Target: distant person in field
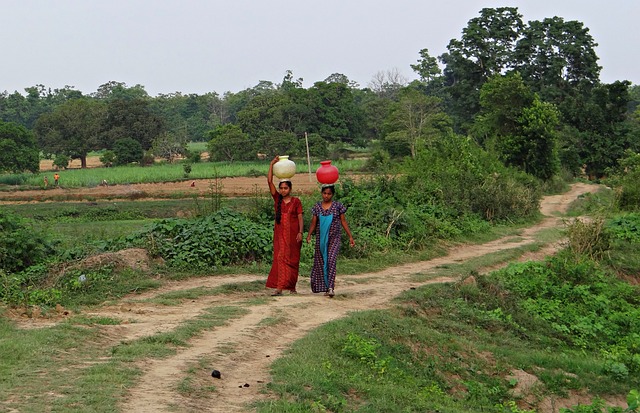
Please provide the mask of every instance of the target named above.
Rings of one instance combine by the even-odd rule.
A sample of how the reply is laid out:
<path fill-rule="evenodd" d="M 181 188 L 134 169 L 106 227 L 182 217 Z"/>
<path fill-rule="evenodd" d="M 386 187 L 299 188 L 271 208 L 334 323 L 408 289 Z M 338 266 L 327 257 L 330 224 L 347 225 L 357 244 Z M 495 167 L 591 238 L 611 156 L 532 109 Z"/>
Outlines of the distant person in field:
<path fill-rule="evenodd" d="M 283 290 L 289 290 L 292 294 L 296 293 L 296 288 L 299 272 L 300 251 L 302 246 L 303 226 L 303 208 L 299 198 L 291 196 L 292 184 L 290 180 L 281 180 L 276 188 L 273 182 L 273 167 L 280 157 L 276 156 L 270 163 L 267 179 L 271 194 L 274 200 L 275 218 L 273 241 L 274 245 L 272 266 L 267 279 L 266 287 L 276 289 L 271 295 L 276 296 L 282 295 Z"/>
<path fill-rule="evenodd" d="M 56 173 L 54 175 L 54 180 L 55 186 L 58 186 L 59 184 L 59 175 L 60 174 Z"/>
<path fill-rule="evenodd" d="M 45 190 L 47 188 L 49 183 L 48 178 L 45 174 L 44 179 L 44 186 Z"/>
<path fill-rule="evenodd" d="M 341 202 L 333 200 L 335 189 L 334 185 L 322 185 L 321 189 L 322 201 L 317 202 L 312 208 L 312 217 L 306 241 L 310 242 L 312 234 L 316 233 L 315 240 L 314 258 L 310 281 L 313 293 L 324 292 L 324 296 L 334 297 L 337 257 L 340 249 L 342 229 L 347 233 L 351 247 L 355 246 L 355 242 L 344 215 L 347 209 Z"/>

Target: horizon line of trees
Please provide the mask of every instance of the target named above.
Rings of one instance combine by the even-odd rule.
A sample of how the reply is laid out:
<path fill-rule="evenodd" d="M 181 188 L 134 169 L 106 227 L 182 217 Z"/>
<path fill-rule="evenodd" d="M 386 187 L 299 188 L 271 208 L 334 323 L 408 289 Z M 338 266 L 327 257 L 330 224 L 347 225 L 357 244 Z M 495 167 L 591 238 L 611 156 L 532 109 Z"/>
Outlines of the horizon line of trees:
<path fill-rule="evenodd" d="M 416 157 L 420 152 L 434 148 L 437 141 L 457 133 L 472 138 L 477 145 L 499 157 L 508 166 L 516 167 L 544 181 L 564 170 L 576 174 L 584 170 L 591 178 L 603 177 L 628 151 L 640 151 L 640 87 L 624 80 L 606 84 L 600 82 L 596 43 L 583 23 L 555 17 L 525 23 L 515 7 L 486 8 L 468 22 L 459 39 L 452 39 L 441 56 L 431 56 L 426 48 L 419 51 L 418 62 L 410 65 L 420 78 L 410 83 L 394 70 L 377 73 L 365 89 L 338 72 L 304 89 L 301 80 L 288 70 L 280 84 L 262 80 L 255 86 L 236 93 L 182 94 L 178 92 L 150 97 L 141 85 L 131 86 L 113 81 L 101 85 L 95 93 L 84 95 L 70 86 L 52 90 L 40 85 L 25 89 L 27 94 L 0 92 L 0 148 L 10 155 L 0 157 L 0 172 L 37 171 L 32 152 L 80 160 L 85 167 L 87 153 L 97 150 L 114 151 L 114 163 L 141 162 L 146 151 L 169 159 L 185 152 L 188 141 L 208 141 L 211 160 L 256 160 L 256 154 L 304 153 L 303 135 L 307 134 L 313 153 L 326 157 L 328 147 L 375 145 L 378 159 Z"/>

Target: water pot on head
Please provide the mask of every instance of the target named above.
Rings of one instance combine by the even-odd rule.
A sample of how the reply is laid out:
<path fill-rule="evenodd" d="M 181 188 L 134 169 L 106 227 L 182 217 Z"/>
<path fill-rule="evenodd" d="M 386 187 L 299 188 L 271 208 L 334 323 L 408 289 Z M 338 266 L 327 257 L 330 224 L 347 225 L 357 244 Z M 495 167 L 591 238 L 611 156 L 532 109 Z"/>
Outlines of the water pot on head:
<path fill-rule="evenodd" d="M 288 155 L 281 155 L 278 160 L 273 166 L 273 173 L 277 178 L 282 179 L 289 179 L 295 175 L 296 171 L 296 166 L 294 162 L 290 160 Z"/>
<path fill-rule="evenodd" d="M 321 161 L 321 166 L 317 169 L 316 174 L 317 181 L 322 184 L 326 185 L 333 184 L 337 181 L 339 177 L 339 173 L 338 168 L 331 164 L 330 159 L 325 161 Z"/>

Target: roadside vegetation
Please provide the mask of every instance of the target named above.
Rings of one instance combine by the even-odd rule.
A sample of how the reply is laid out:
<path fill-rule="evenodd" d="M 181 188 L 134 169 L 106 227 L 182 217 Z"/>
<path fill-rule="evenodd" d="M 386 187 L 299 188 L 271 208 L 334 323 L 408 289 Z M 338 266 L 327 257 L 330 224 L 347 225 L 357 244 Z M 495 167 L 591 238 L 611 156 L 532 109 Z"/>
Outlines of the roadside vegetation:
<path fill-rule="evenodd" d="M 436 257 L 457 245 L 483 242 L 509 234 L 516 240 L 521 229 L 539 221 L 541 196 L 561 193 L 579 179 L 601 184 L 574 204 L 563 228 L 550 228 L 528 249 L 516 248 L 436 271 L 460 282 L 422 286 L 401 294 L 390 309 L 358 312 L 312 331 L 273 364 L 273 380 L 265 387 L 269 397 L 253 406 L 260 412 L 528 412 L 579 396 L 583 399 L 559 412 L 640 412 L 640 112 L 640 89 L 626 81 L 600 83 L 594 40 L 582 23 L 556 17 L 525 23 L 516 8 L 482 9 L 438 60 L 423 49 L 414 70 L 420 79 L 408 84 L 393 73 L 381 73 L 364 89 L 337 73 L 305 89 L 289 70 L 280 84 L 262 81 L 254 88 L 227 94 L 148 96 L 143 86 L 110 81 L 88 96 L 70 87 L 52 91 L 41 85 L 26 90 L 28 96 L 0 92 L 0 192 L 40 189 L 54 194 L 52 178 L 45 182 L 37 161 L 50 158 L 64 188 L 171 182 L 198 179 L 212 180 L 206 196 L 167 195 L 175 199 L 147 200 L 145 192 L 132 193 L 129 201 L 32 203 L 0 206 L 0 411 L 114 412 L 141 375 L 141 364 L 177 353 L 205 330 L 217 328 L 265 301 L 242 294 L 261 290 L 261 282 L 233 283 L 217 288 L 196 288 L 154 297 L 160 305 L 172 306 L 197 297 L 222 295 L 238 298 L 234 304 L 210 309 L 170 331 L 122 342 L 106 336 L 100 326 L 130 323 L 128 319 L 86 316 L 95 306 L 120 303 L 125 295 L 154 290 L 171 280 L 237 274 L 267 274 L 271 253 L 273 203 L 263 190 L 241 199 L 226 199 L 218 179 L 236 176 L 263 176 L 268 160 L 284 152 L 302 160 L 310 152 L 314 170 L 321 159 L 332 159 L 343 173 L 335 196 L 348 207 L 349 222 L 358 244 L 341 252 L 340 272 L 357 274 Z M 563 238 L 567 240 L 560 252 L 541 261 L 517 262 L 517 256 Z M 199 387 L 188 376 L 177 390 L 203 403 L 215 402 L 215 386 Z M 51 320 L 48 327 L 20 329 L 14 318 Z M 300 274 L 308 274 L 313 252 L 303 245 Z M 98 154 L 102 167 L 87 169 L 87 157 Z M 300 197 L 308 212 L 317 195 Z M 125 261 L 143 254 L 146 265 Z M 68 168 L 72 159 L 80 162 L 81 169 Z M 278 315 L 264 324 L 284 322 Z"/>
<path fill-rule="evenodd" d="M 512 259 L 508 256 L 495 256 L 482 264 L 441 269 L 442 274 L 462 278 L 473 275 L 476 283 L 428 286 L 403 294 L 391 310 L 362 312 L 322 327 L 294 345 L 289 354 L 274 364 L 274 380 L 268 389 L 277 399 L 257 405 L 258 411 L 397 411 L 398 405 L 409 412 L 442 409 L 450 411 L 535 411 L 527 408 L 548 397 L 563 398 L 587 388 L 593 397 L 591 409 L 621 395 L 628 396 L 630 410 L 637 401 L 638 375 L 638 290 L 633 281 L 640 265 L 637 255 L 636 213 L 618 211 L 616 192 L 602 188 L 578 200 L 572 215 L 600 215 L 605 204 L 610 215 L 587 222 L 577 221 L 568 226 L 568 248 L 548 261 L 513 264 L 503 270 L 481 276 L 475 269 Z M 80 402 L 78 390 L 51 387 L 65 395 L 56 402 L 61 411 L 74 411 L 76 402 L 89 409 L 111 402 L 124 394 L 117 389 L 134 383 L 138 372 L 130 363 L 134 360 L 164 357 L 187 343 L 176 335 L 146 339 L 143 347 L 133 343 L 108 350 L 82 345 L 106 323 L 120 323 L 124 320 L 83 318 L 81 309 L 120 298 L 130 292 L 157 288 L 166 279 L 239 271 L 267 271 L 269 258 L 268 234 L 272 221 L 270 203 L 260 198 L 253 201 L 262 207 L 249 211 L 231 203 L 196 218 L 145 217 L 145 213 L 158 210 L 152 204 L 132 205 L 102 217 L 109 224 L 123 223 L 128 229 L 121 234 L 56 250 L 56 246 L 72 244 L 45 231 L 34 237 L 39 226 L 70 224 L 81 228 L 83 221 L 102 222 L 88 212 L 61 215 L 58 209 L 39 204 L 11 207 L 24 214 L 31 208 L 40 225 L 2 209 L 5 220 L 14 224 L 3 238 L 5 251 L 19 251 L 9 240 L 22 244 L 26 238 L 49 251 L 36 262 L 2 270 L 2 300 L 11 308 L 24 309 L 32 316 L 52 316 L 63 310 L 78 314 L 50 329 L 17 332 L 6 319 L 2 324 L 12 343 L 4 342 L 2 354 L 11 354 L 15 345 L 37 352 L 56 335 L 59 342 L 50 359 L 24 357 L 22 363 L 3 363 L 8 374 L 22 374 L 36 363 L 53 366 L 72 362 L 57 352 L 71 352 L 83 360 L 107 356 L 110 361 L 81 373 L 56 372 L 52 379 L 92 382 L 92 374 L 102 375 L 101 396 Z M 416 197 L 428 196 L 422 186 L 413 196 L 412 162 L 406 174 L 376 176 L 359 184 L 344 182 L 340 194 L 353 207 L 352 228 L 360 235 L 358 248 L 346 251 L 341 268 L 346 272 L 369 271 L 398 263 L 439 255 L 449 245 L 467 240 L 487 240 L 513 231 L 538 219 L 537 211 L 511 220 L 488 220 L 486 211 L 459 197 L 468 212 L 447 218 L 447 188 L 459 194 L 473 189 L 456 189 L 473 181 L 452 177 L 434 192 L 445 200 L 425 210 L 440 217 L 429 227 L 427 211 L 410 220 Z M 108 265 L 60 269 L 64 262 L 77 262 L 94 254 L 141 246 L 166 261 L 151 273 Z M 194 291 L 157 298 L 169 305 L 201 295 L 229 294 L 263 287 L 246 285 L 222 290 Z M 216 243 L 216 248 L 228 248 L 211 255 L 216 234 L 229 236 L 226 224 L 237 227 L 237 242 L 259 242 L 244 248 L 233 240 Z M 536 389 L 522 400 L 516 391 L 525 372 L 536 376 Z M 183 237 L 185 245 L 164 250 L 163 241 Z M 16 389 L 14 381 L 6 381 L 1 391 L 8 395 Z M 212 390 L 198 389 L 197 396 L 207 400 Z M 36 412 L 43 400 L 30 402 Z M 495 200 L 490 211 L 503 210 Z M 81 391 L 99 392 L 88 384 Z M 553 241 L 563 234 L 548 234 Z M 310 262 L 310 249 L 302 254 Z M 539 194 L 536 184 L 529 189 Z M 530 201 L 537 205 L 538 195 Z M 12 257 L 10 263 L 22 262 Z"/>
<path fill-rule="evenodd" d="M 564 412 L 631 412 L 640 409 L 640 341 L 640 291 L 638 287 L 638 236 L 636 228 L 640 215 L 614 212 L 606 220 L 572 221 L 567 226 L 567 248 L 544 261 L 510 264 L 504 269 L 481 275 L 465 266 L 447 269 L 443 274 L 455 274 L 462 280 L 474 280 L 452 284 L 429 285 L 406 293 L 397 298 L 395 307 L 387 311 L 363 312 L 324 326 L 295 344 L 288 356 L 275 362 L 273 369 L 275 380 L 269 387 L 277 399 L 257 404 L 259 412 L 348 411 L 393 412 L 397 411 L 500 412 L 533 412 L 542 401 L 558 400 L 587 391 L 594 397 L 591 403 L 560 409 Z M 600 212 L 600 204 L 614 202 L 611 190 L 604 189 L 587 195 L 589 202 L 577 202 L 574 214 L 594 214 Z M 626 407 L 621 407 L 618 395 L 626 395 Z"/>

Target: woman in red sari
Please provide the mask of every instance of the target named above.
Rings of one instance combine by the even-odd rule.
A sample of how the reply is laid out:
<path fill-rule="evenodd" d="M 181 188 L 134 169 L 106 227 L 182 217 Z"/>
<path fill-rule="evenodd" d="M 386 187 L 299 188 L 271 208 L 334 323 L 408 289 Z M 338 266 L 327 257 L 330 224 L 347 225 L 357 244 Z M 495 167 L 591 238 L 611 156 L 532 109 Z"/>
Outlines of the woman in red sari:
<path fill-rule="evenodd" d="M 266 288 L 274 288 L 273 296 L 282 295 L 283 290 L 289 290 L 292 294 L 296 293 L 303 229 L 303 212 L 302 205 L 299 199 L 291 196 L 292 183 L 288 180 L 279 181 L 278 190 L 273 183 L 273 167 L 280 157 L 276 157 L 271 161 L 267 178 L 271 194 L 274 200 L 275 218 L 273 263 L 266 284 Z"/>

